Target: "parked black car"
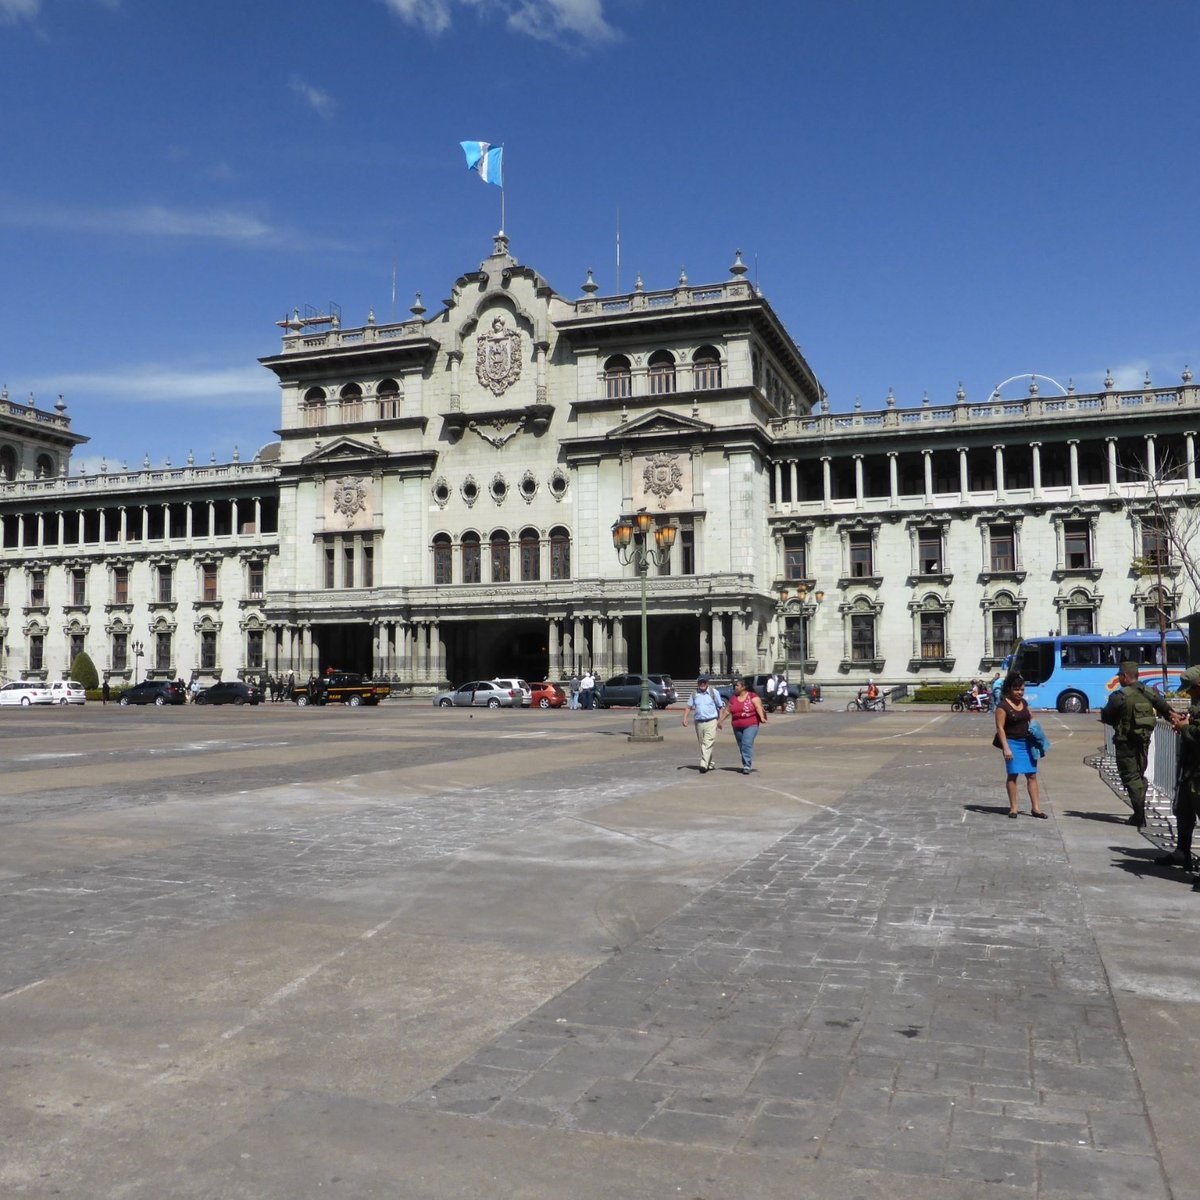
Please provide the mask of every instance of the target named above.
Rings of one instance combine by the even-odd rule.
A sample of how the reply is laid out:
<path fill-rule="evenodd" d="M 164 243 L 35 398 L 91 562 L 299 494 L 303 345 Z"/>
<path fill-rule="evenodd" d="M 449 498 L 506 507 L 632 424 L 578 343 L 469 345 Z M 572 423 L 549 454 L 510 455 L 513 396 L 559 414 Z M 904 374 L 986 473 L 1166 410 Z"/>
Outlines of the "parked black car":
<path fill-rule="evenodd" d="M 141 704 L 153 704 L 157 706 L 185 704 L 186 698 L 185 688 L 175 681 L 165 680 L 146 680 L 127 689 L 121 693 L 119 701 L 121 706 Z"/>
<path fill-rule="evenodd" d="M 767 687 L 768 673 L 752 675 L 752 688 L 759 697 L 767 711 L 772 712 L 780 708 L 786 712 L 794 712 L 801 693 L 798 686 L 789 682 L 787 686 L 787 695 L 768 693 Z M 727 703 L 733 692 L 732 685 L 721 685 L 717 689 Z M 810 699 L 819 700 L 819 688 L 817 696 L 811 696 L 810 688 Z"/>
<path fill-rule="evenodd" d="M 596 707 L 603 708 L 618 706 L 639 706 L 641 699 L 642 677 L 639 673 L 616 675 L 596 687 L 595 694 Z M 671 676 L 651 673 L 648 677 L 650 702 L 652 706 L 659 709 L 664 709 L 677 700 L 677 693 Z"/>
<path fill-rule="evenodd" d="M 243 705 L 248 704 L 257 705 L 260 701 L 262 692 L 256 687 L 241 681 L 222 681 L 200 691 L 196 695 L 195 703 L 212 705 L 223 704 Z"/>

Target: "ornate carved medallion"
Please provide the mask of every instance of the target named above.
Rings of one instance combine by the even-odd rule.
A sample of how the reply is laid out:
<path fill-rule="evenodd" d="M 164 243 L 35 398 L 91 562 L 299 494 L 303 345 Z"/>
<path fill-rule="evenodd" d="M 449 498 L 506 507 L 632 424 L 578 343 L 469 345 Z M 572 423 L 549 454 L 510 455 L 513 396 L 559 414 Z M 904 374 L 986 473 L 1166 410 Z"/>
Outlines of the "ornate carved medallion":
<path fill-rule="evenodd" d="M 646 493 L 659 497 L 660 506 L 665 508 L 670 497 L 675 491 L 682 491 L 682 480 L 683 472 L 678 460 L 677 456 L 661 453 L 650 458 L 643 471 L 643 486 Z"/>
<path fill-rule="evenodd" d="M 355 516 L 366 509 L 366 484 L 360 479 L 346 477 L 336 482 L 333 489 L 333 504 L 335 512 L 346 517 L 347 521 L 352 521 Z"/>
<path fill-rule="evenodd" d="M 506 328 L 502 317 L 497 316 L 493 319 L 490 333 L 480 333 L 477 344 L 476 373 L 479 383 L 498 397 L 520 378 L 522 367 L 521 335 L 518 330 Z"/>

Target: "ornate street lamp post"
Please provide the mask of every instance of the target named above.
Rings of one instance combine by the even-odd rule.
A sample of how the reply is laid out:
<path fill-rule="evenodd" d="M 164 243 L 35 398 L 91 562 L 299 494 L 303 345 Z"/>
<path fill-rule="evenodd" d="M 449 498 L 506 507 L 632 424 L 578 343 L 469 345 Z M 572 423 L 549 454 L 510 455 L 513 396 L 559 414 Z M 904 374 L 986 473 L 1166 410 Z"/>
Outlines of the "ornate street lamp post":
<path fill-rule="evenodd" d="M 808 707 L 808 693 L 806 685 L 806 660 L 805 627 L 806 617 L 804 609 L 809 593 L 806 584 L 799 584 L 795 597 L 799 607 L 798 640 L 800 659 L 800 688 L 801 694 L 799 707 Z M 779 591 L 781 608 L 786 612 L 786 605 L 790 593 L 785 587 Z M 815 604 L 820 606 L 825 596 L 824 591 L 817 589 L 812 594 Z M 792 634 L 785 633 L 785 643 L 790 649 L 792 644 Z"/>
<path fill-rule="evenodd" d="M 135 671 L 134 684 L 136 685 L 138 681 L 138 672 L 140 664 L 140 659 L 144 652 L 144 645 L 139 641 L 134 641 L 131 645 L 130 649 L 131 653 L 135 660 Z"/>
<path fill-rule="evenodd" d="M 648 669 L 647 594 L 647 573 L 651 562 L 660 567 L 667 562 L 676 536 L 676 527 L 672 525 L 658 526 L 653 529 L 654 548 L 649 545 L 649 534 L 654 522 L 651 515 L 642 508 L 631 520 L 622 516 L 613 527 L 612 534 L 614 547 L 622 564 L 635 564 L 641 580 L 640 594 L 641 650 L 641 688 L 639 708 L 630 737 L 630 741 L 661 741 L 657 726 L 657 719 L 650 701 Z"/>

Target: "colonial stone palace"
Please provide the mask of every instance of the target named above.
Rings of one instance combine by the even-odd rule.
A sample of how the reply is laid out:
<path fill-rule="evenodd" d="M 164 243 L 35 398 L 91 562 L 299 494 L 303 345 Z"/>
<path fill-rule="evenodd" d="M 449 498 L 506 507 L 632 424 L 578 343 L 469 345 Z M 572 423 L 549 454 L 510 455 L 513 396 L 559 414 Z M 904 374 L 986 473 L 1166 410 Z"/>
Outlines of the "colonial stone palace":
<path fill-rule="evenodd" d="M 882 410 L 833 413 L 813 371 L 738 257 L 724 282 L 651 291 L 601 298 L 589 272 L 579 300 L 564 299 L 497 236 L 489 258 L 457 280 L 433 316 L 417 300 L 407 321 L 343 329 L 336 313 L 284 320 L 280 351 L 262 360 L 282 389 L 279 436 L 249 461 L 71 474 L 71 454 L 82 442 L 60 401 L 52 411 L 0 396 L 0 674 L 7 678 L 60 677 L 81 649 L 116 683 L 147 676 L 213 679 L 334 667 L 377 674 L 418 689 L 492 675 L 562 678 L 588 666 L 604 677 L 640 663 L 640 578 L 613 551 L 613 523 L 642 509 L 678 531 L 668 562 L 648 577 L 650 668 L 684 678 L 783 668 L 825 683 L 958 678 L 989 671 L 1024 634 L 1122 630 L 1191 605 L 1162 522 L 1185 518 L 1200 497 L 1196 475 L 1197 392 L 1186 369 L 1180 386 L 1042 395 L 1035 375 L 1025 397 L 899 407 L 890 395 Z"/>

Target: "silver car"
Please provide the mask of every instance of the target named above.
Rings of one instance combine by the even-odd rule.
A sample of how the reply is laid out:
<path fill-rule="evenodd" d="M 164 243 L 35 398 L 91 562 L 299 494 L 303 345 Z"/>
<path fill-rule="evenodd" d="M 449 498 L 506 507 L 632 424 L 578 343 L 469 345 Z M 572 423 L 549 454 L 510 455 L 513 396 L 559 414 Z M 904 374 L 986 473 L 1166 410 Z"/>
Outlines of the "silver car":
<path fill-rule="evenodd" d="M 489 681 L 499 685 L 503 688 L 520 692 L 521 696 L 520 704 L 527 707 L 532 705 L 532 689 L 529 683 L 523 679 L 514 677 L 498 677 Z"/>
<path fill-rule="evenodd" d="M 514 688 L 507 688 L 494 681 L 472 681 L 452 690 L 439 693 L 433 698 L 433 705 L 441 708 L 460 707 L 481 707 L 494 708 L 520 706 L 522 702 L 522 693 Z"/>

